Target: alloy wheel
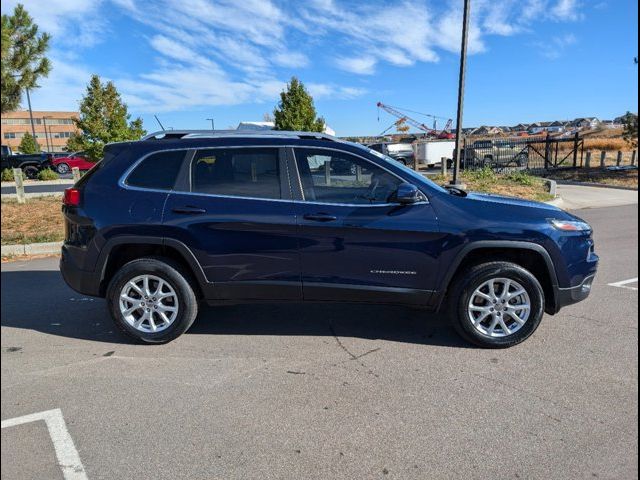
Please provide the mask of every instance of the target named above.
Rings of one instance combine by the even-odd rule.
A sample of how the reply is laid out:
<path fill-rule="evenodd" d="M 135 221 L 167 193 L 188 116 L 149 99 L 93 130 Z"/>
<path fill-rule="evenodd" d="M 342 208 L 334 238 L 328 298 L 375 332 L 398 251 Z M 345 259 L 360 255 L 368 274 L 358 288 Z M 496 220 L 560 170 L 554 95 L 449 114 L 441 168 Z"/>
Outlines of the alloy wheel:
<path fill-rule="evenodd" d="M 483 335 L 489 337 L 504 337 L 514 334 L 524 326 L 530 316 L 531 304 L 529 295 L 525 288 L 515 280 L 507 278 L 494 278 L 484 282 L 475 289 L 470 298 L 467 309 L 468 317 L 475 329 Z"/>
<path fill-rule="evenodd" d="M 179 304 L 177 295 L 173 287 L 165 280 L 157 276 L 144 274 L 137 276 L 127 282 L 121 290 L 119 300 L 120 312 L 124 320 L 136 330 L 146 333 L 156 333 L 166 329 L 174 322 L 178 314 Z"/>

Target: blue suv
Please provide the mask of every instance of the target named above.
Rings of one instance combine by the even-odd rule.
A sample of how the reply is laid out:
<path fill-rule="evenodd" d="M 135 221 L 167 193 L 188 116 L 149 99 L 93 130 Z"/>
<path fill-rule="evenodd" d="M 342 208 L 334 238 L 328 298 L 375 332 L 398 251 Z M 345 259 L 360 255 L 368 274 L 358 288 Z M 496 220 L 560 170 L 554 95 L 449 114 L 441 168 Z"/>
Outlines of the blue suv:
<path fill-rule="evenodd" d="M 60 265 L 66 283 L 82 294 L 106 298 L 115 323 L 123 332 L 147 343 L 169 342 L 187 330 L 196 318 L 200 301 L 215 305 L 249 302 L 327 301 L 405 304 L 435 311 L 446 309 L 456 330 L 467 340 L 485 348 L 509 347 L 526 339 L 536 330 L 545 312 L 555 314 L 564 306 L 587 298 L 598 264 L 590 226 L 578 218 L 553 206 L 517 199 L 441 187 L 388 157 L 362 146 L 321 134 L 305 132 L 233 132 L 171 131 L 152 134 L 139 141 L 106 145 L 104 159 L 65 193 L 63 211 L 67 228 Z"/>

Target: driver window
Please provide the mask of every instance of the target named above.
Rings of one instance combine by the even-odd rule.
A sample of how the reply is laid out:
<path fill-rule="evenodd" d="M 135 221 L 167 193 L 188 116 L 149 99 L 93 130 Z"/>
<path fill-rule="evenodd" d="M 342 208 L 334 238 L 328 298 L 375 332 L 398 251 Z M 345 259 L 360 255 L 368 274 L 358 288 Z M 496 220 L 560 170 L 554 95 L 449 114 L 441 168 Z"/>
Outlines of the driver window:
<path fill-rule="evenodd" d="M 361 204 L 365 205 L 389 203 L 401 182 L 398 178 L 372 163 L 353 155 L 342 152 L 320 149 L 295 149 L 296 161 L 301 178 L 305 200 L 327 203 Z"/>

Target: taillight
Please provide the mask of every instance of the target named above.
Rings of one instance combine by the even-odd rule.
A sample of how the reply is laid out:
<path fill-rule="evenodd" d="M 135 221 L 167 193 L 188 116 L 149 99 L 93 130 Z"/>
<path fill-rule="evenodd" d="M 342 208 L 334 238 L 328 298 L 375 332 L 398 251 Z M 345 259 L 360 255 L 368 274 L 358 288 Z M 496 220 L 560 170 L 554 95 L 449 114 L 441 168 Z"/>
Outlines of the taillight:
<path fill-rule="evenodd" d="M 63 203 L 68 206 L 78 206 L 80 203 L 80 191 L 75 188 L 68 188 L 64 190 L 64 194 Z"/>

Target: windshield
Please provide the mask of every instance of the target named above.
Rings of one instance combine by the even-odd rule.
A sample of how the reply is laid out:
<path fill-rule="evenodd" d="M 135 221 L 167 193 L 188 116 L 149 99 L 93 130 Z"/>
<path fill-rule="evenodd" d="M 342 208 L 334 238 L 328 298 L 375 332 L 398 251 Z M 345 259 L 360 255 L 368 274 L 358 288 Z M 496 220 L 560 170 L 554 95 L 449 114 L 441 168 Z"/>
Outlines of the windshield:
<path fill-rule="evenodd" d="M 400 162 L 388 156 L 357 143 L 347 142 L 350 144 L 364 150 L 380 159 L 392 164 L 394 167 L 402 169 L 404 173 L 405 173 L 417 180 L 427 184 L 434 189 L 441 192 L 446 193 L 445 189 L 428 178 Z"/>

